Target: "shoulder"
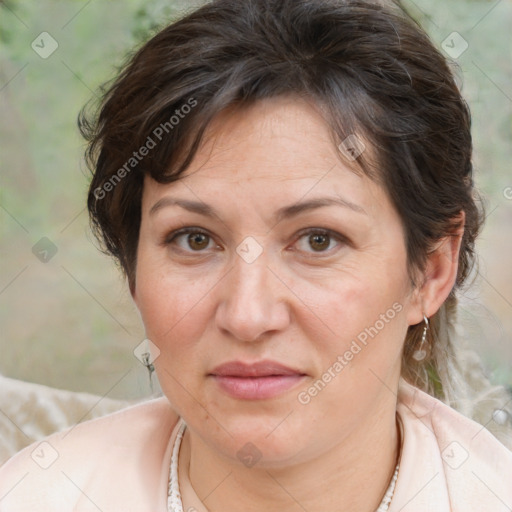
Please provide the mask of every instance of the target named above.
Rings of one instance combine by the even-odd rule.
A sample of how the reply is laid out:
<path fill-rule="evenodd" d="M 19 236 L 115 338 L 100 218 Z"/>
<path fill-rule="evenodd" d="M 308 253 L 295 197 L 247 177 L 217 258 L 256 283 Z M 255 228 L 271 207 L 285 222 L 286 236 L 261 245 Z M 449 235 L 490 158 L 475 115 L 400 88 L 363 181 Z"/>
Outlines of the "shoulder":
<path fill-rule="evenodd" d="M 35 383 L 23 381 L 6 377 L 0 374 L 0 428 L 0 466 L 13 455 L 32 443 L 56 432 L 61 431 L 86 419 L 91 419 L 103 416 L 137 403 L 136 401 L 118 400 L 82 392 L 78 392 L 54 388 Z"/>
<path fill-rule="evenodd" d="M 446 404 L 406 382 L 402 378 L 399 389 L 398 407 L 401 412 L 401 416 L 410 422 L 414 420 L 417 429 L 421 425 L 420 429 L 429 431 L 437 440 L 441 449 L 455 439 L 464 443 L 468 449 L 472 450 L 474 457 L 479 457 L 483 463 L 490 451 L 493 455 L 498 455 L 498 460 L 503 460 L 506 464 L 511 462 L 512 452 L 506 447 L 482 425 L 465 416 Z"/>
<path fill-rule="evenodd" d="M 417 478 L 408 479 L 427 482 L 433 477 L 438 484 L 440 494 L 444 493 L 451 504 L 467 511 L 480 510 L 484 502 L 494 511 L 509 510 L 512 505 L 512 491 L 505 475 L 512 475 L 512 452 L 502 444 L 483 426 L 464 416 L 444 403 L 402 380 L 399 389 L 397 410 L 402 421 L 405 435 L 404 446 L 405 463 L 407 471 L 416 473 Z M 421 453 L 424 459 L 413 464 L 412 459 Z"/>
<path fill-rule="evenodd" d="M 100 418 L 84 422 L 48 437 L 42 441 L 29 446 L 14 456 L 0 468 L 0 511 L 68 510 L 80 503 L 80 510 L 119 510 L 119 497 L 123 496 L 130 508 L 147 493 L 157 496 L 162 482 L 162 464 L 165 458 L 172 431 L 179 418 L 165 397 L 135 405 Z"/>

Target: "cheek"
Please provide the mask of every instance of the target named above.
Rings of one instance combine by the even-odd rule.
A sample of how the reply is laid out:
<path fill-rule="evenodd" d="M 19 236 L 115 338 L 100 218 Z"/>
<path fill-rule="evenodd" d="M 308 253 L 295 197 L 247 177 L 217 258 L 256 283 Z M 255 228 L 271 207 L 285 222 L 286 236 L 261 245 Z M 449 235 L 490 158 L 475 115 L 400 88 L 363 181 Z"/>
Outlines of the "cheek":
<path fill-rule="evenodd" d="M 324 280 L 320 286 L 312 287 L 311 283 L 301 282 L 297 283 L 297 289 L 303 291 L 310 290 L 309 296 L 304 298 L 304 303 L 315 304 L 314 310 L 329 335 L 326 339 L 338 340 L 344 344 L 349 340 L 355 338 L 376 323 L 379 331 L 384 331 L 382 321 L 386 327 L 400 322 L 393 321 L 398 317 L 397 313 L 404 308 L 404 303 L 406 299 L 406 272 L 397 272 L 393 265 L 387 265 L 381 261 L 367 266 L 360 263 L 359 266 L 354 265 L 350 271 L 345 270 L 334 275 L 332 279 Z"/>
<path fill-rule="evenodd" d="M 157 270 L 144 271 L 144 269 L 140 272 L 137 287 L 137 303 L 148 334 L 155 338 L 154 342 L 158 344 L 176 337 L 175 333 L 185 328 L 189 329 L 195 326 L 200 327 L 199 321 L 193 322 L 193 318 L 197 320 L 201 316 L 202 302 L 206 297 L 211 286 L 210 280 L 203 278 L 198 278 L 191 281 L 181 272 L 176 274 L 169 272 L 164 273 Z M 192 337 L 192 331 L 188 330 L 188 338 Z M 186 337 L 181 339 L 186 342 Z"/>
<path fill-rule="evenodd" d="M 324 367 L 330 367 L 334 361 L 340 361 L 344 367 L 350 367 L 350 371 L 360 370 L 365 371 L 372 365 L 379 367 L 386 367 L 392 360 L 396 359 L 401 347 L 401 342 L 406 329 L 406 324 L 402 312 L 404 308 L 403 303 L 394 296 L 379 293 L 370 287 L 363 289 L 352 290 L 348 289 L 336 295 L 335 300 L 339 301 L 337 307 L 330 306 L 330 317 L 326 319 L 330 328 L 329 346 L 323 350 L 324 355 L 323 359 Z"/>
<path fill-rule="evenodd" d="M 186 269 L 169 265 L 166 251 L 157 246 L 147 230 L 142 224 L 137 255 L 136 288 L 136 302 L 141 314 L 146 330 L 147 336 L 159 346 L 163 338 L 173 333 L 181 321 L 187 321 L 187 317 L 204 295 L 204 274 L 199 271 L 190 268 Z"/>
<path fill-rule="evenodd" d="M 407 329 L 406 315 L 407 299 L 407 276 L 404 264 L 402 273 L 399 261 L 388 262 L 381 259 L 368 266 L 363 265 L 349 273 L 342 273 L 322 287 L 318 287 L 309 299 L 316 304 L 317 317 L 322 320 L 310 323 L 306 335 L 320 363 L 315 378 L 303 389 L 302 402 L 315 401 L 315 407 L 339 408 L 342 403 L 344 410 L 361 407 L 365 401 L 376 395 L 384 382 L 389 382 L 399 373 L 402 345 Z"/>
<path fill-rule="evenodd" d="M 218 276 L 212 272 L 199 271 L 188 268 L 173 269 L 168 265 L 163 267 L 149 257 L 143 256 L 139 261 L 137 280 L 137 302 L 145 328 L 146 336 L 160 349 L 160 356 L 154 361 L 162 384 L 173 377 L 191 387 L 193 378 L 198 374 L 205 371 L 205 363 L 208 359 L 211 348 L 208 343 L 199 343 L 207 337 L 206 329 L 214 312 L 211 297 L 215 294 L 216 286 L 220 285 Z"/>
<path fill-rule="evenodd" d="M 370 279 L 369 274 L 359 280 L 354 274 L 316 292 L 318 316 L 322 321 L 312 321 L 307 330 L 306 336 L 309 340 L 309 349 L 318 359 L 317 372 L 299 392 L 297 400 L 308 412 L 317 408 L 319 416 L 327 411 L 338 417 L 340 424 L 356 422 L 358 415 L 354 413 L 352 419 L 345 417 L 346 411 L 363 411 L 376 406 L 375 401 L 385 387 L 382 382 L 391 383 L 399 375 L 402 344 L 407 329 L 405 297 L 403 279 L 388 273 L 387 278 Z M 319 323 L 322 327 L 318 330 Z"/>

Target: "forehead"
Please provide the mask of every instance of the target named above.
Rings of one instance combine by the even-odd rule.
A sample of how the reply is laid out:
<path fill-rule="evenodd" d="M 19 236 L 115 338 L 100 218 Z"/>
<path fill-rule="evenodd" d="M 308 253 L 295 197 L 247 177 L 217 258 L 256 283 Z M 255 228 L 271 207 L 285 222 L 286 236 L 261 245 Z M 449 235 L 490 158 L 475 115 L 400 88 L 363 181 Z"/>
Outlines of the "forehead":
<path fill-rule="evenodd" d="M 263 100 L 242 109 L 229 109 L 217 116 L 210 125 L 207 131 L 204 143 L 194 167 L 197 168 L 204 164 L 205 168 L 216 166 L 225 170 L 226 177 L 235 178 L 249 167 L 256 171 L 251 178 L 296 177 L 301 175 L 310 176 L 323 173 L 326 166 L 333 165 L 338 161 L 336 148 L 331 139 L 329 128 L 321 115 L 313 105 L 300 98 L 292 96 L 285 96 Z M 235 162 L 230 158 L 234 155 L 241 156 L 240 161 Z M 188 175 L 193 172 L 192 168 L 183 174 Z M 255 159 L 260 161 L 262 165 L 256 165 Z M 244 162 L 252 164 L 246 166 Z M 210 165 L 206 162 L 208 158 Z"/>
<path fill-rule="evenodd" d="M 316 107 L 302 98 L 286 96 L 262 100 L 248 107 L 227 109 L 216 117 L 209 125 L 202 142 L 191 164 L 176 183 L 160 184 L 146 176 L 143 204 L 156 201 L 170 192 L 179 192 L 188 197 L 216 199 L 220 204 L 227 196 L 232 201 L 243 198 L 249 202 L 264 203 L 297 200 L 318 194 L 338 194 L 353 202 L 370 206 L 375 195 L 382 197 L 384 190 L 362 173 L 351 168 L 349 162 L 340 157 L 340 152 L 334 141 L 329 127 Z"/>

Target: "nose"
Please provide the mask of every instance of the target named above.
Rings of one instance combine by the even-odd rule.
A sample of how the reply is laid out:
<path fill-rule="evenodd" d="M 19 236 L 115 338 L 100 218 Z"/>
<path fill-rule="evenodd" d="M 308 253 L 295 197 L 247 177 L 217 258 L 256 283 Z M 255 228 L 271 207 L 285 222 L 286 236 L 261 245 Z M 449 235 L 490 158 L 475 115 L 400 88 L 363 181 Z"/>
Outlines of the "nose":
<path fill-rule="evenodd" d="M 233 266 L 223 281 L 222 296 L 216 311 L 216 323 L 218 328 L 237 340 L 247 342 L 256 341 L 268 333 L 275 332 L 285 329 L 290 323 L 289 305 L 286 294 L 291 293 L 282 282 L 269 267 L 263 252 L 253 263 L 248 263 L 241 257 L 235 256 Z"/>

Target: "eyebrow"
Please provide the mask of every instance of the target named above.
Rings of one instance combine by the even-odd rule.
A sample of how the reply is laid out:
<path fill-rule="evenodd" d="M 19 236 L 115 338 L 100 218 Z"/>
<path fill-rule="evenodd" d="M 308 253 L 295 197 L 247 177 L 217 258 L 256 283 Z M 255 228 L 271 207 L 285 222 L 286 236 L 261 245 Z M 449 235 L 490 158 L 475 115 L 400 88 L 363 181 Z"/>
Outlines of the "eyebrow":
<path fill-rule="evenodd" d="M 360 206 L 352 202 L 338 196 L 339 197 L 322 197 L 316 198 L 306 201 L 296 203 L 283 207 L 276 211 L 274 217 L 277 222 L 290 218 L 304 212 L 323 207 L 332 206 L 340 206 L 361 214 L 368 215 L 366 211 Z M 203 202 L 182 199 L 166 196 L 157 201 L 150 209 L 149 214 L 152 215 L 163 208 L 176 205 L 191 212 L 210 217 L 221 217 L 214 207 Z"/>

